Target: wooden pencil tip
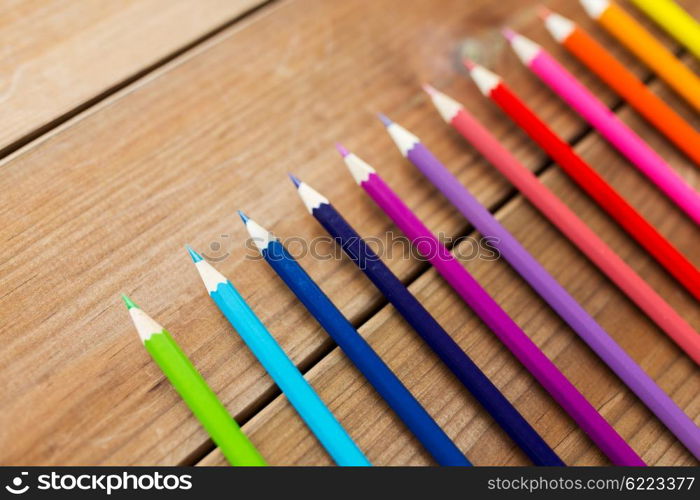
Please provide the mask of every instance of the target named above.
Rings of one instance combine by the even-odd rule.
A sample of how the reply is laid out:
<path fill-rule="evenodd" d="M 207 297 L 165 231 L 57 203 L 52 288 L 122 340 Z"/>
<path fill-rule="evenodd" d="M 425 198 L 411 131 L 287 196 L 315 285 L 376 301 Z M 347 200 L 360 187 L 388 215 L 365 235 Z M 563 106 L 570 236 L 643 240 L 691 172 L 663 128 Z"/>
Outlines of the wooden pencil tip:
<path fill-rule="evenodd" d="M 348 150 L 341 144 L 340 143 L 336 143 L 335 146 L 340 155 L 344 158 L 350 154 Z"/>
<path fill-rule="evenodd" d="M 288 173 L 288 175 L 290 179 L 297 188 L 300 186 L 301 182 L 299 178 L 290 173 Z"/>
<path fill-rule="evenodd" d="M 423 86 L 422 87 L 425 92 L 431 96 L 433 96 L 437 93 L 436 89 L 429 84 L 425 83 L 421 85 Z"/>
<path fill-rule="evenodd" d="M 468 58 L 464 58 L 463 61 L 463 63 L 465 66 L 470 72 L 476 67 L 476 63 L 470 59 Z"/>
<path fill-rule="evenodd" d="M 195 263 L 199 262 L 203 260 L 202 256 L 197 252 L 189 245 L 185 245 L 185 249 L 186 248 L 194 263 Z"/>
<path fill-rule="evenodd" d="M 387 127 L 389 127 L 392 123 L 392 121 L 385 115 L 381 113 L 378 113 L 377 115 L 381 122 Z"/>
<path fill-rule="evenodd" d="M 242 210 L 238 210 L 237 212 L 244 224 L 247 224 L 249 218 Z"/>
<path fill-rule="evenodd" d="M 128 310 L 134 309 L 132 308 L 140 309 L 138 305 L 133 302 L 127 295 L 123 294 L 121 296 Z"/>
<path fill-rule="evenodd" d="M 507 41 L 512 42 L 515 37 L 518 34 L 511 29 L 507 27 L 506 27 L 501 30 L 502 34 Z"/>
<path fill-rule="evenodd" d="M 538 17 L 542 20 L 546 20 L 552 13 L 552 11 L 545 6 L 540 4 L 537 8 L 537 13 Z"/>

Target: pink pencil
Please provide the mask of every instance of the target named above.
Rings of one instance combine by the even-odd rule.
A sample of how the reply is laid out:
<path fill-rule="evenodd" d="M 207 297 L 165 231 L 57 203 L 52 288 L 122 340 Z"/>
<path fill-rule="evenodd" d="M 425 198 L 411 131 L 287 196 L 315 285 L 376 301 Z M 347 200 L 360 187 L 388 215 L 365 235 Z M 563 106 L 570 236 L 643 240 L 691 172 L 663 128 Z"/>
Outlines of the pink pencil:
<path fill-rule="evenodd" d="M 535 206 L 644 312 L 696 362 L 700 364 L 700 335 L 622 259 L 530 171 L 511 154 L 505 147 L 458 102 L 433 88 L 425 86 L 442 118 L 450 124 L 493 165 L 516 186 L 529 201 Z"/>
<path fill-rule="evenodd" d="M 538 44 L 506 28 L 504 35 L 524 65 L 534 72 L 537 76 L 594 127 L 612 145 L 697 223 L 700 224 L 700 195 L 655 151 L 642 139 L 613 113 L 593 94 Z"/>

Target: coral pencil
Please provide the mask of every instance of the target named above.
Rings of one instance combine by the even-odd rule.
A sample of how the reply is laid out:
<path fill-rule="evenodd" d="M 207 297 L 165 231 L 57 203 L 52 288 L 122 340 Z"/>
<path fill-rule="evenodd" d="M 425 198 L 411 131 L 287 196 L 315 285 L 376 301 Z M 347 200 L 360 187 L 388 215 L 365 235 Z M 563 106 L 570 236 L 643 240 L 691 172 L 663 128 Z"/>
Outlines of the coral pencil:
<path fill-rule="evenodd" d="M 651 90 L 587 32 L 567 18 L 543 9 L 542 14 L 546 27 L 553 37 L 619 95 L 697 165 L 700 165 L 700 133 Z"/>
<path fill-rule="evenodd" d="M 298 413 L 337 464 L 343 466 L 367 466 L 371 465 L 355 443 L 340 424 L 252 310 L 229 280 L 220 273 L 191 248 L 187 248 L 210 296 L 275 382 Z"/>
<path fill-rule="evenodd" d="M 463 454 L 370 346 L 276 238 L 268 231 L 252 220 L 240 213 L 250 235 L 264 259 L 273 269 L 333 339 L 353 363 L 440 465 L 467 466 L 472 465 Z"/>
<path fill-rule="evenodd" d="M 644 12 L 679 42 L 692 52 L 696 57 L 700 59 L 700 24 L 687 12 L 672 0 L 631 0 L 631 2 Z"/>
<path fill-rule="evenodd" d="M 575 215 L 546 188 L 537 178 L 502 147 L 498 141 L 459 104 L 447 96 L 429 87 L 428 91 L 442 116 L 458 130 L 501 171 L 539 208 L 580 247 L 583 252 L 595 261 L 601 261 L 604 271 L 610 270 L 612 277 L 619 277 L 622 284 L 640 288 L 640 292 L 650 294 L 652 301 L 661 301 L 661 313 L 675 313 L 646 284 Z M 620 378 L 679 439 L 696 457 L 700 457 L 700 429 L 675 403 L 605 331 L 595 325 L 591 319 L 589 327 L 572 326 L 586 342 Z M 700 349 L 700 336 L 685 325 L 695 337 L 696 345 Z M 483 230 L 474 222 L 475 227 L 484 235 Z M 648 297 L 642 297 L 643 304 Z M 508 257 L 504 249 L 502 255 Z"/>
<path fill-rule="evenodd" d="M 581 159 L 571 146 L 559 137 L 503 83 L 500 77 L 480 66 L 467 61 L 471 76 L 483 94 L 489 97 L 543 149 L 547 152 L 557 164 L 631 236 L 696 298 L 700 300 L 700 273 L 696 267 L 673 246 L 588 164 Z"/>
<path fill-rule="evenodd" d="M 613 146 L 645 175 L 695 222 L 700 225 L 700 196 L 665 160 L 613 113 L 595 96 L 538 44 L 510 30 L 505 30 L 504 34 L 523 64 L 531 70 L 546 84 L 585 119 Z"/>
<path fill-rule="evenodd" d="M 630 15 L 617 5 L 607 0 L 580 0 L 585 10 L 591 18 L 596 20 L 621 43 L 698 111 L 700 111 L 700 78 L 678 59 Z"/>
<path fill-rule="evenodd" d="M 433 317 L 390 269 L 382 261 L 326 198 L 306 184 L 293 177 L 298 193 L 308 210 L 316 219 L 341 246 L 344 251 L 375 285 L 461 382 L 536 465 L 555 466 L 565 465 L 555 453 Z"/>
<path fill-rule="evenodd" d="M 244 434 L 218 398 L 167 331 L 144 312 L 132 301 L 127 296 L 122 296 L 144 346 L 190 409 L 204 427 L 231 465 L 238 466 L 263 466 L 268 465 L 257 450 Z"/>
<path fill-rule="evenodd" d="M 440 241 L 415 215 L 376 173 L 374 169 L 350 152 L 344 159 L 355 180 L 416 246 L 418 250 L 435 268 L 460 296 L 538 381 L 609 458 L 615 465 L 642 466 L 644 462 L 522 330 L 468 272 Z"/>

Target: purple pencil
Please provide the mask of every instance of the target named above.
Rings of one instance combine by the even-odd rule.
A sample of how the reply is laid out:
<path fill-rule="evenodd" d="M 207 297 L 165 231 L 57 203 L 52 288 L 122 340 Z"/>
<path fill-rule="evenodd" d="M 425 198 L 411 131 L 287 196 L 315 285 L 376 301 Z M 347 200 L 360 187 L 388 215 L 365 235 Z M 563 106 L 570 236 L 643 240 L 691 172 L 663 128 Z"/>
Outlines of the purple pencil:
<path fill-rule="evenodd" d="M 492 238 L 491 242 L 511 265 L 581 338 L 678 438 L 696 458 L 700 458 L 700 429 L 675 403 L 544 268 L 539 263 L 448 170 L 417 137 L 399 125 L 382 116 L 382 121 L 399 149 L 449 200 L 475 227 L 484 236 Z"/>
<path fill-rule="evenodd" d="M 346 164 L 356 181 L 405 234 L 468 305 L 497 336 L 573 419 L 591 438 L 615 465 L 634 466 L 646 465 L 635 452 L 597 411 L 468 272 L 439 240 L 413 213 L 376 173 L 374 169 L 356 156 L 339 147 Z"/>

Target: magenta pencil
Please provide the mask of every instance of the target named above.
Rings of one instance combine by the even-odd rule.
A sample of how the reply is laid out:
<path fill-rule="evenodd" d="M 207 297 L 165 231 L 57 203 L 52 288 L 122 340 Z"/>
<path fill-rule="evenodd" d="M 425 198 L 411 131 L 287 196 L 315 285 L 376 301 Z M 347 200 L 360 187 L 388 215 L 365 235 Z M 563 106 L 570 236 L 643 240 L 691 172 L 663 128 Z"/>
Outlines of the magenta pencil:
<path fill-rule="evenodd" d="M 412 212 L 376 173 L 374 169 L 355 155 L 339 148 L 349 169 L 356 181 L 405 234 L 468 305 L 497 336 L 550 394 L 610 459 L 615 465 L 644 466 L 644 462 L 610 425 L 481 286 L 439 240 Z"/>
<path fill-rule="evenodd" d="M 612 145 L 647 177 L 696 223 L 700 224 L 700 195 L 654 150 L 640 137 L 612 112 L 593 94 L 538 44 L 511 30 L 504 30 L 504 35 L 522 62 L 570 106 L 575 110 L 587 121 Z"/>

